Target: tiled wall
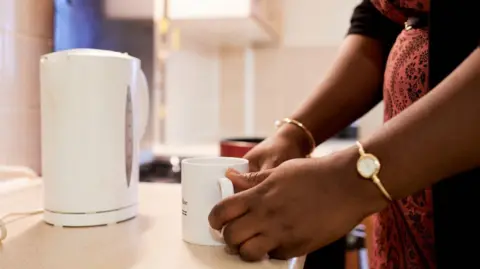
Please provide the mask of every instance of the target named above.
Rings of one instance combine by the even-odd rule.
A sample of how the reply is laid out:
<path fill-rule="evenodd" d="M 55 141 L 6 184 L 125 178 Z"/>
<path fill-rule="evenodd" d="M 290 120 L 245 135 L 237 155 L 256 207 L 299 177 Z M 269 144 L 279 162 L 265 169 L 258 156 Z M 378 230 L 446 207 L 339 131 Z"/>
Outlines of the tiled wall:
<path fill-rule="evenodd" d="M 253 110 L 255 111 L 253 119 L 254 131 L 253 136 L 267 136 L 274 131 L 273 124 L 275 120 L 287 116 L 298 107 L 321 80 L 324 73 L 332 61 L 337 49 L 335 46 L 326 47 L 290 47 L 285 46 L 278 48 L 271 48 L 255 49 L 253 71 L 255 77 L 254 81 Z M 244 75 L 245 71 L 244 51 L 240 49 L 223 49 L 222 54 L 222 65 L 221 98 L 222 102 L 221 125 L 221 137 L 240 136 L 245 134 L 244 122 L 247 115 L 244 110 L 251 108 L 244 107 Z"/>
<path fill-rule="evenodd" d="M 220 130 L 219 137 L 231 137 L 245 134 L 244 133 L 245 127 L 244 129 L 245 112 L 246 108 L 244 104 L 245 92 L 245 87 L 244 50 L 242 49 L 226 48 L 220 51 L 221 59 L 220 88 L 220 113 L 219 118 Z"/>
<path fill-rule="evenodd" d="M 0 165 L 12 165 L 27 166 L 40 173 L 40 116 L 39 83 L 39 60 L 40 56 L 52 50 L 53 25 L 53 4 L 51 0 L 0 0 Z"/>
<path fill-rule="evenodd" d="M 256 54 L 256 63 L 255 67 L 257 76 L 256 85 L 255 108 L 257 112 L 255 120 L 255 129 L 258 134 L 263 135 L 268 135 L 274 130 L 273 125 L 274 121 L 281 118 L 290 116 L 293 111 L 299 106 L 316 87 L 320 81 L 333 60 L 337 49 L 337 46 L 324 46 L 322 47 L 285 47 L 278 49 L 270 49 L 258 50 Z"/>

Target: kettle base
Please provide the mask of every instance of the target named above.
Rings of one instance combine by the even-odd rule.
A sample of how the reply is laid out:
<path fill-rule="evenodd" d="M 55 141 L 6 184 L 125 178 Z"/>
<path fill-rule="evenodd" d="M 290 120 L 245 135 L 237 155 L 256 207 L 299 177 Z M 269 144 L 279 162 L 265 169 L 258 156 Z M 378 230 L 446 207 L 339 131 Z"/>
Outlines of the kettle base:
<path fill-rule="evenodd" d="M 137 204 L 117 209 L 99 212 L 87 213 L 68 213 L 51 211 L 46 209 L 44 212 L 44 221 L 49 224 L 56 226 L 65 227 L 81 227 L 98 226 L 115 224 L 121 222 L 134 218 L 137 214 Z"/>

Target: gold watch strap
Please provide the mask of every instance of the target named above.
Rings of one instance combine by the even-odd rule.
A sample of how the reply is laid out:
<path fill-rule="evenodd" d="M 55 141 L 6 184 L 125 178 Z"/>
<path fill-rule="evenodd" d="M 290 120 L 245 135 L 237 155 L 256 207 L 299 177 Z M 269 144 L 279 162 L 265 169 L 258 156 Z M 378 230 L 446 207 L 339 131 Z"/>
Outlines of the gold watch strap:
<path fill-rule="evenodd" d="M 392 199 L 390 195 L 383 185 L 381 181 L 380 180 L 377 175 L 375 175 L 371 178 L 373 182 L 373 183 L 377 186 L 385 197 L 390 201 L 392 201 Z"/>

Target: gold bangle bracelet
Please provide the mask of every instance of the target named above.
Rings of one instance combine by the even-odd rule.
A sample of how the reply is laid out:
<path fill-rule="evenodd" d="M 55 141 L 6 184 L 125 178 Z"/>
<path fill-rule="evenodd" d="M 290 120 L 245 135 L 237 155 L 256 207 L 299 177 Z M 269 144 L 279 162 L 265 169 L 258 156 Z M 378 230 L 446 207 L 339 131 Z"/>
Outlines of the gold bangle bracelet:
<path fill-rule="evenodd" d="M 285 124 L 292 124 L 296 126 L 302 130 L 306 135 L 310 143 L 312 148 L 310 153 L 306 156 L 309 157 L 311 153 L 315 150 L 316 146 L 316 143 L 313 134 L 300 122 L 294 119 L 289 118 L 285 118 L 281 120 L 277 120 L 275 123 L 276 128 L 279 128 Z"/>

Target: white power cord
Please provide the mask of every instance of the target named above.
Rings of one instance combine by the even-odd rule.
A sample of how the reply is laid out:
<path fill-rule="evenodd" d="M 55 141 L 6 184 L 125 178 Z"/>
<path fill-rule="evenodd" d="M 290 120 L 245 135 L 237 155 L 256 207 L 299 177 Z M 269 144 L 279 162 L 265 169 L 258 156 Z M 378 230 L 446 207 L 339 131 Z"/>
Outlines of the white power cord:
<path fill-rule="evenodd" d="M 18 216 L 31 216 L 43 213 L 45 211 L 41 210 L 36 210 L 38 211 L 22 212 L 17 212 L 8 214 L 0 218 L 0 244 L 6 239 L 7 235 L 8 235 L 6 226 L 7 224 L 6 220 L 12 217 Z"/>

